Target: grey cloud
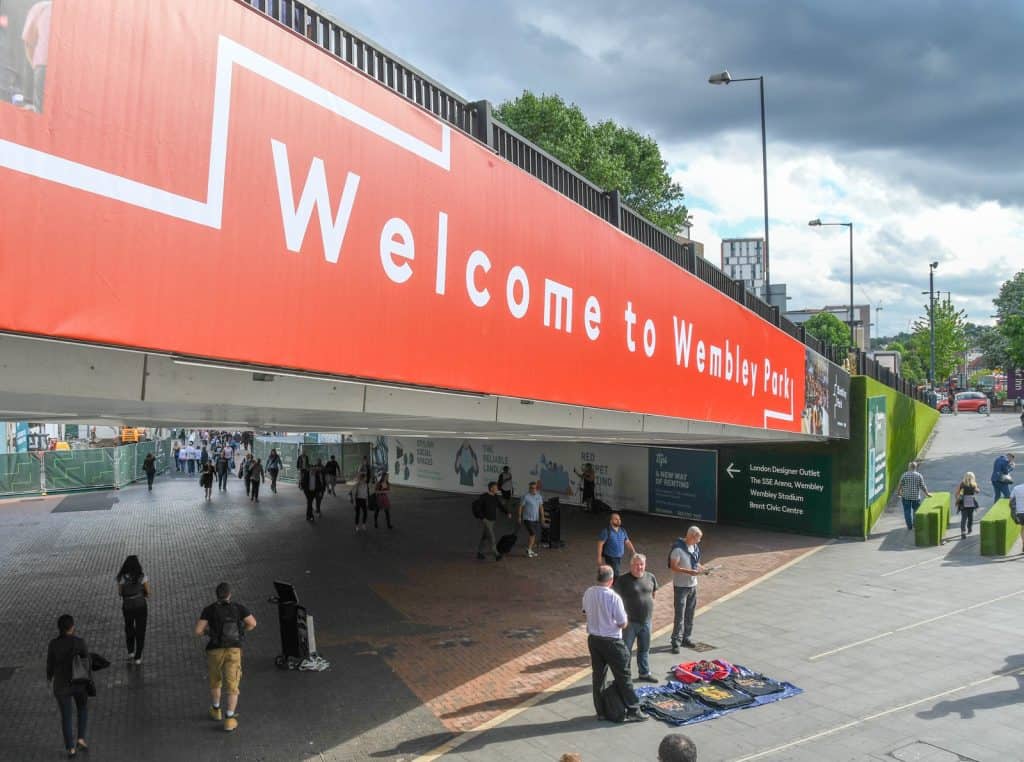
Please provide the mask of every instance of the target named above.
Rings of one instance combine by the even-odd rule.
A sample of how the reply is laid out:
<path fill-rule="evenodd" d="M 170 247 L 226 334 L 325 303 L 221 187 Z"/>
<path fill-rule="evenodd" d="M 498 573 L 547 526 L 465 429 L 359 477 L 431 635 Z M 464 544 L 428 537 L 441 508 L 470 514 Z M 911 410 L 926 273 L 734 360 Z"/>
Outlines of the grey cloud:
<path fill-rule="evenodd" d="M 1014 159 L 1024 152 L 1024 134 L 1017 126 L 1024 109 L 1024 82 L 1017 74 L 1024 5 L 1008 0 L 986 3 L 933 1 L 832 3 L 806 1 L 785 3 L 653 0 L 627 8 L 619 3 L 567 0 L 561 3 L 453 0 L 439 3 L 349 2 L 323 0 L 323 8 L 467 97 L 501 101 L 525 89 L 557 93 L 580 104 L 592 118 L 611 117 L 654 135 L 662 144 L 713 139 L 722 132 L 759 127 L 756 83 L 713 88 L 705 82 L 709 73 L 727 67 L 734 76 L 765 74 L 769 139 L 864 159 L 874 170 L 915 185 L 932 198 L 957 200 L 989 198 L 1012 204 L 1024 203 L 1024 171 Z M 603 45 L 596 51 L 590 28 L 603 30 Z M 562 35 L 544 31 L 549 18 L 555 18 Z"/>

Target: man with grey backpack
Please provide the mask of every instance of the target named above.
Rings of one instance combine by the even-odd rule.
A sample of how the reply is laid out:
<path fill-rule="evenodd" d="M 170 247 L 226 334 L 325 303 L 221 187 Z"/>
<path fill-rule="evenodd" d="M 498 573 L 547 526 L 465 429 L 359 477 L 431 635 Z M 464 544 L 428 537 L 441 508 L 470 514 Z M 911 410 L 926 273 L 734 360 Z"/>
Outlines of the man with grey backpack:
<path fill-rule="evenodd" d="M 256 619 L 249 609 L 231 601 L 231 586 L 226 582 L 221 582 L 216 589 L 217 601 L 204 608 L 193 632 L 198 637 L 208 636 L 209 640 L 206 647 L 208 680 L 211 695 L 210 718 L 224 723 L 224 730 L 230 732 L 237 728 L 236 710 L 241 676 L 241 653 L 245 632 L 252 631 L 256 626 Z M 222 689 L 225 697 L 223 710 L 221 706 Z"/>

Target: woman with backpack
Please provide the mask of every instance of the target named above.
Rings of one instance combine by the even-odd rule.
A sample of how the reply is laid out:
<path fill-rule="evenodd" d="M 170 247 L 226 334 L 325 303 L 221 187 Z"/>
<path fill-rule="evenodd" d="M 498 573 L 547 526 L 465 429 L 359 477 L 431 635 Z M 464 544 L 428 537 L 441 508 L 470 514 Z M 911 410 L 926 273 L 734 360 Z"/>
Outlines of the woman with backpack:
<path fill-rule="evenodd" d="M 961 538 L 965 538 L 973 532 L 974 514 L 979 505 L 977 495 L 981 494 L 974 472 L 967 472 L 957 488 L 955 494 L 957 510 L 961 515 Z"/>
<path fill-rule="evenodd" d="M 277 493 L 276 485 L 279 472 L 282 466 L 282 462 L 280 457 L 275 448 L 271 448 L 265 468 L 271 479 L 271 489 L 272 493 Z"/>
<path fill-rule="evenodd" d="M 137 555 L 129 555 L 125 560 L 117 575 L 118 592 L 122 600 L 122 611 L 124 618 L 128 659 L 137 665 L 142 663 L 142 654 L 145 640 L 148 612 L 148 599 L 151 594 L 148 578 L 144 574 Z"/>

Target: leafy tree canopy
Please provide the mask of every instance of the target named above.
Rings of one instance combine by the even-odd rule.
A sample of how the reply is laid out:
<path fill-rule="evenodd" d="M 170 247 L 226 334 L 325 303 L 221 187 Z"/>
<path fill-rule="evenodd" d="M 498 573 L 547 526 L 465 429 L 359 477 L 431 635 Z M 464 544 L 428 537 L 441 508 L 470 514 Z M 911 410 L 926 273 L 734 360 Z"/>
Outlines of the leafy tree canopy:
<path fill-rule="evenodd" d="M 1012 278 L 1003 283 L 997 297 L 993 300 L 997 313 L 997 329 L 1005 340 L 1005 360 L 1016 367 L 1024 367 L 1024 271 L 1020 271 Z"/>
<path fill-rule="evenodd" d="M 967 348 L 965 311 L 956 307 L 952 302 L 936 300 L 934 304 L 935 339 L 935 382 L 937 386 L 956 371 Z M 931 335 L 927 307 L 925 305 L 925 314 L 914 322 L 913 327 L 914 332 L 909 344 L 909 349 L 920 361 L 924 368 L 930 368 L 931 350 Z"/>
<path fill-rule="evenodd" d="M 624 202 L 651 222 L 673 233 L 680 231 L 689 218 L 681 187 L 672 181 L 658 145 L 653 139 L 609 120 L 591 124 L 577 104 L 568 104 L 556 95 L 537 95 L 525 90 L 518 98 L 500 104 L 493 110 L 497 119 L 603 189 L 619 191 Z"/>
<path fill-rule="evenodd" d="M 831 312 L 820 312 L 803 323 L 805 330 L 814 336 L 835 346 L 850 347 L 850 327 Z"/>

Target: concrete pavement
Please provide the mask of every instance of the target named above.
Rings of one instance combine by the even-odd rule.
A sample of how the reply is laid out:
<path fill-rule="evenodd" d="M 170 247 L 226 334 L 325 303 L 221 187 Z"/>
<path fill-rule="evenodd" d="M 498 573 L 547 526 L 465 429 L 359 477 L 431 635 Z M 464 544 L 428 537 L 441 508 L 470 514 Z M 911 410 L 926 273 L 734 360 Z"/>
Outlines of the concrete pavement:
<path fill-rule="evenodd" d="M 1024 650 L 1020 636 L 1024 610 L 1024 561 L 1019 544 L 1008 558 L 981 558 L 977 533 L 962 541 L 955 513 L 947 542 L 939 548 L 916 548 L 894 500 L 867 541 L 837 541 L 748 590 L 700 614 L 695 627 L 696 638 L 716 645 L 707 658 L 721 657 L 798 685 L 806 691 L 800 696 L 683 728 L 697 742 L 700 761 L 797 760 L 1024 760 L 1019 728 L 1024 668 Z M 588 675 L 483 733 L 462 737 L 443 760 L 554 760 L 565 751 L 580 751 L 585 761 L 654 760 L 660 739 L 674 728 L 653 720 L 639 725 L 615 726 L 594 720 Z M 922 471 L 931 489 L 951 489 L 966 470 L 973 470 L 987 490 L 992 461 L 999 452 L 1024 451 L 1024 433 L 1016 416 L 943 416 L 924 454 Z M 656 639 L 651 670 L 660 675 L 681 659 L 668 653 L 666 635 Z"/>

